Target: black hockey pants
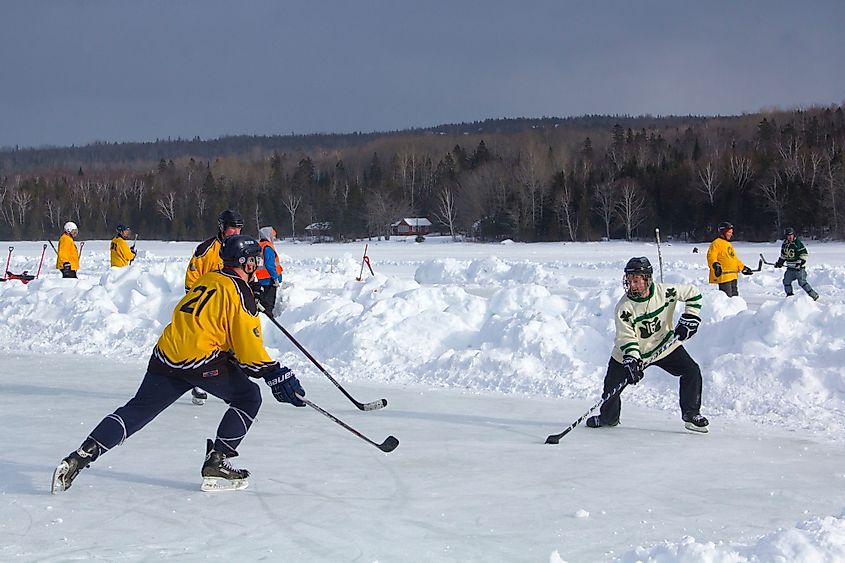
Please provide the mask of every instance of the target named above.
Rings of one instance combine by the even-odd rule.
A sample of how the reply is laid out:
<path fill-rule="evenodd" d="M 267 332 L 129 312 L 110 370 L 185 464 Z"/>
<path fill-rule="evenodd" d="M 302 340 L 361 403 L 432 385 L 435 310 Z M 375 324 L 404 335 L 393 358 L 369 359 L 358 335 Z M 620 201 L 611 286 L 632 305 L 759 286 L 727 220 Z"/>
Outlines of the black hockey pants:
<path fill-rule="evenodd" d="M 657 366 L 674 376 L 680 377 L 680 407 L 683 414 L 700 414 L 702 383 L 701 371 L 698 365 L 690 356 L 683 347 L 679 346 L 670 354 L 649 366 Z M 608 394 L 626 378 L 627 370 L 622 364 L 611 357 L 604 381 L 604 395 Z M 621 399 L 618 395 L 602 404 L 600 418 L 603 425 L 612 425 L 619 421 L 621 409 Z"/>
<path fill-rule="evenodd" d="M 236 366 L 227 365 L 214 377 L 166 375 L 148 370 L 134 397 L 123 406 L 104 418 L 89 435 L 107 450 L 121 443 L 150 422 L 185 393 L 194 387 L 199 387 L 226 402 L 229 406 L 218 426 L 214 449 L 228 455 L 233 454 L 246 434 L 259 410 L 261 403 L 261 392 L 257 384 L 253 382 Z"/>

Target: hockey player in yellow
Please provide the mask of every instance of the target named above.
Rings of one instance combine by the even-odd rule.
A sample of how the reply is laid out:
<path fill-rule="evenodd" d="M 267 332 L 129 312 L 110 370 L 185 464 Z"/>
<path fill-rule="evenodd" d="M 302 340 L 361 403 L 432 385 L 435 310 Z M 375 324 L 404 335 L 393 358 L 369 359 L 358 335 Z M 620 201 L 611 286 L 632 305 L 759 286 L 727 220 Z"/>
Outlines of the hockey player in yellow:
<path fill-rule="evenodd" d="M 122 223 L 116 226 L 117 235 L 111 240 L 110 249 L 110 265 L 113 267 L 123 267 L 127 266 L 134 260 L 136 253 L 135 248 L 130 248 L 127 242 L 130 232 L 130 228 Z"/>
<path fill-rule="evenodd" d="M 672 284 L 652 283 L 653 268 L 646 257 L 630 258 L 625 267 L 623 282 L 626 292 L 617 304 L 615 310 L 616 337 L 604 381 L 604 393 L 606 397 L 623 382 L 636 385 L 642 378 L 644 370 L 643 362 L 647 361 L 680 378 L 680 404 L 682 419 L 687 429 L 698 432 L 707 432 L 708 420 L 700 414 L 702 383 L 701 371 L 698 365 L 689 355 L 681 343 L 695 334 L 699 326 L 702 295 L 694 286 L 686 284 Z M 592 428 L 618 426 L 621 409 L 621 400 L 618 394 L 607 399 L 601 406 L 600 414 L 587 419 L 586 424 Z M 686 308 L 673 329 L 674 310 L 678 302 L 684 302 Z"/>
<path fill-rule="evenodd" d="M 707 259 L 709 271 L 709 284 L 717 283 L 720 290 L 726 293 L 729 297 L 738 296 L 738 288 L 737 283 L 738 273 L 745 275 L 752 275 L 753 271 L 738 258 L 730 241 L 734 232 L 734 226 L 728 222 L 722 222 L 719 226 L 719 236 L 712 241 L 707 253 Z"/>
<path fill-rule="evenodd" d="M 222 265 L 219 253 L 224 239 L 229 236 L 240 234 L 244 221 L 237 210 L 224 210 L 218 217 L 218 234 L 200 243 L 196 248 L 189 262 L 185 278 L 185 291 L 188 292 L 200 276 L 208 272 L 221 269 Z"/>
<path fill-rule="evenodd" d="M 185 282 L 185 292 L 189 292 L 199 278 L 209 272 L 222 269 L 223 265 L 220 255 L 220 249 L 225 238 L 240 234 L 244 222 L 238 211 L 229 209 L 222 211 L 218 217 L 218 234 L 206 240 L 199 244 L 191 258 L 186 271 Z M 197 405 L 203 405 L 208 395 L 198 387 L 192 391 L 192 402 Z"/>
<path fill-rule="evenodd" d="M 221 250 L 224 269 L 203 275 L 175 307 L 170 324 L 165 328 L 154 349 L 144 378 L 134 397 L 100 422 L 78 448 L 61 461 L 54 472 L 52 490 L 55 495 L 69 488 L 79 472 L 104 453 L 121 444 L 194 386 L 199 386 L 226 402 L 229 406 L 218 426 L 215 440 L 207 439 L 206 456 L 201 470 L 203 491 L 242 489 L 248 485 L 249 471 L 232 467 L 227 460 L 238 455 L 237 448 L 249 429 L 261 406 L 261 390 L 250 378 L 264 378 L 278 401 L 303 406 L 304 391 L 294 373 L 270 358 L 264 347 L 256 300 L 248 284 L 261 262 L 261 247 L 252 237 L 237 235 L 226 239 Z"/>
<path fill-rule="evenodd" d="M 59 239 L 57 252 L 56 269 L 60 270 L 63 278 L 77 278 L 77 272 L 79 268 L 79 252 L 74 240 L 78 233 L 77 225 L 73 222 L 67 222 L 64 226 L 62 234 Z"/>

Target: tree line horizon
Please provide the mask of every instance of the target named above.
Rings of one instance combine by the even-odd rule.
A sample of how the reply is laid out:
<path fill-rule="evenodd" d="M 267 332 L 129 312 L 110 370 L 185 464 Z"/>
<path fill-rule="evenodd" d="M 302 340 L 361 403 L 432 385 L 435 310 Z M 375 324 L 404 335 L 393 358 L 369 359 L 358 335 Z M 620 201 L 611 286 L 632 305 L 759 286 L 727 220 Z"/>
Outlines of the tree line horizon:
<path fill-rule="evenodd" d="M 216 232 L 216 214 L 227 208 L 239 209 L 246 222 L 245 233 L 272 224 L 281 237 L 302 237 L 310 223 L 330 223 L 336 241 L 389 236 L 392 224 L 403 217 L 427 217 L 442 234 L 482 241 L 585 241 L 605 239 L 653 239 L 656 227 L 664 238 L 704 242 L 713 238 L 721 221 L 734 223 L 737 240 L 776 241 L 788 225 L 806 237 L 841 240 L 845 234 L 843 219 L 845 192 L 845 118 L 841 104 L 828 106 L 713 117 L 596 116 L 498 119 L 382 133 L 226 137 L 210 140 L 162 140 L 146 143 L 95 143 L 87 146 L 0 149 L 0 238 L 14 241 L 56 238 L 67 220 L 77 223 L 82 238 L 112 238 L 117 224 L 125 223 L 146 239 L 201 240 Z"/>

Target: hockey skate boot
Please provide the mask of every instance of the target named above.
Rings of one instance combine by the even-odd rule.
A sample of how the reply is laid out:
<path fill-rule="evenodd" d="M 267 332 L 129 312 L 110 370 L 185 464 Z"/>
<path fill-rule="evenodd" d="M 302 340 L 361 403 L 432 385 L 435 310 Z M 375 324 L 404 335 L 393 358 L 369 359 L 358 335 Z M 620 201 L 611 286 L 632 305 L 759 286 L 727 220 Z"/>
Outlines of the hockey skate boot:
<path fill-rule="evenodd" d="M 99 444 L 90 438 L 87 438 L 79 448 L 64 458 L 54 471 L 53 476 L 51 490 L 52 494 L 58 494 L 67 490 L 82 469 L 86 468 L 91 463 L 97 459 L 101 453 Z"/>
<path fill-rule="evenodd" d="M 208 397 L 207 393 L 203 390 L 195 386 L 192 390 L 192 403 L 196 405 L 201 406 L 204 404 Z"/>
<path fill-rule="evenodd" d="M 611 424 L 603 423 L 599 415 L 595 415 L 586 419 L 586 425 L 591 428 L 608 427 L 614 427 L 620 423 L 617 421 Z"/>
<path fill-rule="evenodd" d="M 245 469 L 235 469 L 227 462 L 228 458 L 235 457 L 237 453 L 227 455 L 214 449 L 214 443 L 210 438 L 207 442 L 207 450 L 202 472 L 203 481 L 200 489 L 205 492 L 231 490 L 238 490 L 247 488 L 248 484 L 249 471 Z"/>
<path fill-rule="evenodd" d="M 683 414 L 682 419 L 685 423 L 685 428 L 690 431 L 702 433 L 707 433 L 709 432 L 708 428 L 709 422 L 707 418 L 699 414 Z"/>

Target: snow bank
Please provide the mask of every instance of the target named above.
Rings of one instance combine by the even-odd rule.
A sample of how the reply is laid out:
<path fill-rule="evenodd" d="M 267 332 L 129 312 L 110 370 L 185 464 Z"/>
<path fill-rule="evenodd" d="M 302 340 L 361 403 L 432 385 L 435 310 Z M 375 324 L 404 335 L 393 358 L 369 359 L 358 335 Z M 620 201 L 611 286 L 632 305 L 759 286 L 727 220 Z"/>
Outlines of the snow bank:
<path fill-rule="evenodd" d="M 612 310 L 621 293 L 620 270 L 627 254 L 645 254 L 650 249 L 610 246 L 612 252 L 596 252 L 596 244 L 567 244 L 565 260 L 547 247 L 526 245 L 413 245 L 414 255 L 402 243 L 369 248 L 379 256 L 375 277 L 367 272 L 359 283 L 360 258 L 340 245 L 279 245 L 285 267 L 285 286 L 280 293 L 279 321 L 335 375 L 341 378 L 450 386 L 478 390 L 592 400 L 598 393 L 613 338 Z M 742 297 L 731 299 L 701 281 L 706 271 L 699 257 L 666 250 L 667 281 L 698 284 L 705 296 L 702 328 L 687 347 L 702 366 L 705 378 L 704 409 L 709 415 L 750 419 L 827 433 L 836 440 L 845 428 L 842 366 L 845 361 L 845 310 L 838 287 L 845 285 L 845 269 L 840 262 L 820 265 L 810 276 L 824 298 L 815 303 L 801 292 L 791 299 L 783 299 L 779 272 L 742 279 Z M 184 255 L 190 254 L 190 244 L 147 243 L 136 264 L 126 269 L 108 269 L 106 253 L 88 244 L 90 271 L 83 270 L 81 280 L 63 280 L 54 270 L 28 285 L 8 281 L 0 286 L 0 320 L 7 330 L 0 346 L 5 351 L 65 352 L 146 358 L 183 293 Z M 677 382 L 659 369 L 651 369 L 645 383 L 626 395 L 625 401 L 668 410 L 676 410 Z M 273 354 L 306 375 L 314 369 L 273 325 L 264 320 L 265 341 Z M 500 248 L 524 256 L 497 255 Z M 452 247 L 462 259 L 448 257 Z"/>

